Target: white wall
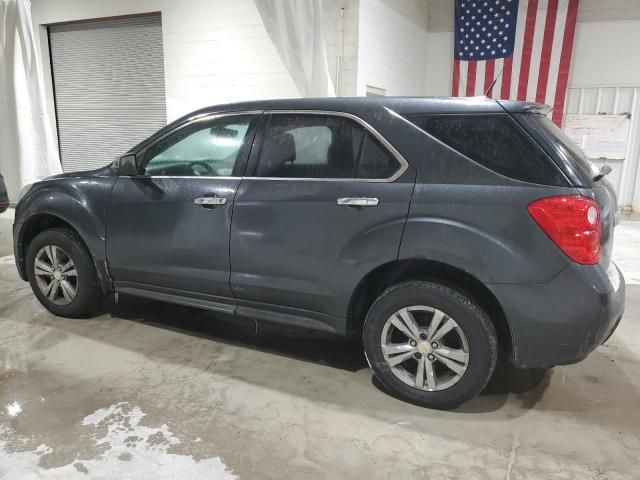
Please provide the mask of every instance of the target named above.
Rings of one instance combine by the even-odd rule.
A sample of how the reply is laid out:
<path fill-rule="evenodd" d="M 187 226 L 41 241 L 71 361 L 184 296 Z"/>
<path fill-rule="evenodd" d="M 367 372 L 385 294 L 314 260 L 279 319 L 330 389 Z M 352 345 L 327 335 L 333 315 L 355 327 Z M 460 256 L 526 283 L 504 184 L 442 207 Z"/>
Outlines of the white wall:
<path fill-rule="evenodd" d="M 577 24 L 569 83 L 570 86 L 614 85 L 635 86 L 640 86 L 640 55 L 637 51 L 640 41 L 640 20 L 622 21 L 590 22 Z"/>
<path fill-rule="evenodd" d="M 438 32 L 436 33 L 429 33 L 427 39 L 427 55 L 428 63 L 426 71 L 425 84 L 425 95 L 430 96 L 451 96 L 453 44 L 454 40 L 453 34 L 449 32 Z"/>
<path fill-rule="evenodd" d="M 360 0 L 358 39 L 357 95 L 365 95 L 367 85 L 385 89 L 387 95 L 425 95 L 427 60 L 427 13 L 425 0 Z"/>
<path fill-rule="evenodd" d="M 213 104 L 250 99 L 300 96 L 267 34 L 253 0 L 190 0 L 186 3 L 173 0 L 120 0 L 106 1 L 64 0 L 32 0 L 32 14 L 35 32 L 42 36 L 45 31 L 38 26 L 54 23 L 161 11 L 162 18 L 167 116 L 168 122 L 197 108 Z M 50 79 L 45 71 L 45 83 L 49 83 L 48 101 L 52 109 L 53 103 L 50 87 Z M 40 44 L 46 49 L 46 38 L 40 38 Z M 44 50 L 45 65 L 49 64 Z"/>

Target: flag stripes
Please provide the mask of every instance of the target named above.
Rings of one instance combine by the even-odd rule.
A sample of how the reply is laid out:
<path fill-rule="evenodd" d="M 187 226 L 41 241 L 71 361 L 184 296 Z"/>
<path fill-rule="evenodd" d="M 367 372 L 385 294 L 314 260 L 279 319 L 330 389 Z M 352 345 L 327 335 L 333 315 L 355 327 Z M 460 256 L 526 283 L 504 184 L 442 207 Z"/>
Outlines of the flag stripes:
<path fill-rule="evenodd" d="M 554 108 L 553 121 L 560 125 L 564 106 L 579 0 L 456 0 L 456 45 L 454 51 L 452 89 L 452 96 L 483 96 L 493 81 L 498 78 L 489 95 L 496 98 L 545 103 Z M 468 21 L 476 7 L 480 18 L 480 13 L 486 13 L 488 7 L 493 7 L 502 15 L 506 11 L 504 7 L 518 10 L 513 42 L 513 51 L 500 58 L 500 52 L 484 60 L 475 60 L 465 56 L 469 51 L 467 47 L 474 47 L 473 34 L 467 39 L 470 27 Z M 504 29 L 504 20 L 500 19 L 501 27 L 506 38 L 509 29 Z M 478 30 L 487 24 L 478 22 Z M 488 38 L 475 35 L 477 41 Z M 464 47 L 464 55 L 459 51 Z M 496 14 L 496 25 L 499 18 Z"/>

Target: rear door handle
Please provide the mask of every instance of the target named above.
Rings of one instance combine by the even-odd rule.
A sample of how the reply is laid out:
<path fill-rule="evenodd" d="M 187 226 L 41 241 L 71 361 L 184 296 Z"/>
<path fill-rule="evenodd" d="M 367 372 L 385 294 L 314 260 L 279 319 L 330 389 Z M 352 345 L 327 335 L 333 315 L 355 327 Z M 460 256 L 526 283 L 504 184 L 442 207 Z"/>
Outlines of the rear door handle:
<path fill-rule="evenodd" d="M 366 207 L 377 206 L 379 203 L 379 199 L 370 197 L 344 197 L 336 199 L 338 205 L 358 207 Z"/>
<path fill-rule="evenodd" d="M 199 197 L 194 199 L 194 204 L 204 206 L 213 206 L 222 205 L 226 204 L 227 198 L 222 197 L 209 196 L 211 197 Z"/>

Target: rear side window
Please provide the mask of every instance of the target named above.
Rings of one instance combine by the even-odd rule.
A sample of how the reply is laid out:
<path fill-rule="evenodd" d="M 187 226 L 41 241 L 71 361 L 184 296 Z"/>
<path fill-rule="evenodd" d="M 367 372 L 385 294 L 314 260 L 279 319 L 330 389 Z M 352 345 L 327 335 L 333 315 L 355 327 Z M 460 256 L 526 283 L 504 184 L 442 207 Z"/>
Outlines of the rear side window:
<path fill-rule="evenodd" d="M 464 155 L 495 172 L 510 178 L 527 182 L 548 185 L 566 185 L 566 181 L 555 164 L 545 153 L 508 115 L 495 114 L 493 115 L 454 115 L 410 116 L 410 120 L 422 129 Z"/>
<path fill-rule="evenodd" d="M 371 134 L 367 133 L 365 137 L 357 170 L 356 177 L 364 179 L 382 179 L 391 177 L 399 168 L 398 162 Z"/>
<path fill-rule="evenodd" d="M 402 165 L 374 136 L 361 125 L 353 120 L 339 116 L 301 113 L 281 114 L 271 114 L 265 133 L 257 171 L 258 177 L 322 179 L 358 179 L 381 180 L 388 179 L 401 169 Z"/>
<path fill-rule="evenodd" d="M 353 178 L 364 131 L 358 124 L 342 118 L 320 115 L 292 114 L 272 115 L 267 128 L 257 175 L 263 177 L 294 178 Z"/>

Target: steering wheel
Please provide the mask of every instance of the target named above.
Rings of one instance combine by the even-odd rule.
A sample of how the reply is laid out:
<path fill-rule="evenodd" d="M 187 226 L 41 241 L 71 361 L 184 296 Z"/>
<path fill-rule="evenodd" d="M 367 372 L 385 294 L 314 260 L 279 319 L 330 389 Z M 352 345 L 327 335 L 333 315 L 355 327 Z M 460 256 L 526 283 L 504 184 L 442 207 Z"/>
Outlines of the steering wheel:
<path fill-rule="evenodd" d="M 194 161 L 189 164 L 192 171 L 196 176 L 216 176 L 217 174 L 216 170 L 204 161 Z"/>

